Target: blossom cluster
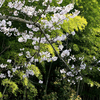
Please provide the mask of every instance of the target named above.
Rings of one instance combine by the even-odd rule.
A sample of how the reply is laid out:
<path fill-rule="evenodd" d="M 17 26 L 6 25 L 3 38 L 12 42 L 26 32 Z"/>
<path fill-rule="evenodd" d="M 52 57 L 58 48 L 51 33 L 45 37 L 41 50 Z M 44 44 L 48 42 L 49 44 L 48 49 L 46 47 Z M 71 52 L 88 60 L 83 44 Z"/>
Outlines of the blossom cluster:
<path fill-rule="evenodd" d="M 63 68 L 62 70 L 61 68 L 60 73 L 66 73 L 66 72 Z"/>
<path fill-rule="evenodd" d="M 1 0 L 0 3 L 0 8 L 2 6 L 5 1 L 6 0 Z"/>
<path fill-rule="evenodd" d="M 5 76 L 2 72 L 0 75 L 0 78 L 6 78 L 6 74 Z"/>
<path fill-rule="evenodd" d="M 10 37 L 12 34 L 11 32 L 14 31 L 14 28 L 13 28 L 8 27 L 7 29 L 7 26 L 11 26 L 12 24 L 12 22 L 10 21 L 6 22 L 6 20 L 2 20 L 1 22 L 0 20 L 0 31 L 3 32 L 5 32 L 3 33 Z"/>
<path fill-rule="evenodd" d="M 70 72 L 72 71 L 67 71 L 64 69 L 60 69 L 60 73 L 63 74 L 67 75 L 63 77 L 63 78 L 67 77 L 67 81 L 71 83 L 69 84 L 77 84 L 75 83 L 79 81 L 77 80 L 82 80 L 83 79 L 82 76 L 80 76 L 78 75 L 78 71 L 74 71 Z M 74 68 L 74 66 L 73 64 L 71 68 Z M 72 79 L 71 78 L 74 78 L 73 77 L 76 78 L 74 80 Z M 70 78 L 68 77 L 71 77 Z"/>
<path fill-rule="evenodd" d="M 26 70 L 26 72 L 23 76 L 23 78 L 28 77 L 30 76 L 28 75 L 32 75 L 33 77 L 34 73 L 32 70 Z"/>
<path fill-rule="evenodd" d="M 61 54 L 62 59 L 63 57 L 68 56 L 70 55 L 70 51 L 72 50 L 66 50 L 68 49 L 64 50 Z"/>
<path fill-rule="evenodd" d="M 6 68 L 7 66 L 7 64 L 2 64 L 4 63 L 0 64 L 0 68 Z"/>

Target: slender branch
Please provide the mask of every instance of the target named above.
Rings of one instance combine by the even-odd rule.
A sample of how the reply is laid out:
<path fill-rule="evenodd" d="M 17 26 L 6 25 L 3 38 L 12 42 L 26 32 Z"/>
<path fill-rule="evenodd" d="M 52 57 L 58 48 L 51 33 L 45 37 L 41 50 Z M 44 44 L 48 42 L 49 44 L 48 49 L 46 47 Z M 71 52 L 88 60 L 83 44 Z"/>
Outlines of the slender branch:
<path fill-rule="evenodd" d="M 40 46 L 41 38 L 42 34 L 40 34 L 39 45 L 39 49 L 37 55 L 39 55 L 40 50 Z"/>
<path fill-rule="evenodd" d="M 26 85 L 24 89 L 23 100 L 26 100 L 26 94 L 27 88 Z"/>
<path fill-rule="evenodd" d="M 46 39 L 52 47 L 55 52 L 60 60 L 67 66 L 70 71 L 71 71 L 71 70 L 64 60 L 63 60 L 55 49 L 54 47 L 47 37 L 43 29 L 39 26 L 40 31 L 43 33 Z"/>
<path fill-rule="evenodd" d="M 0 100 L 3 100 L 4 96 L 5 93 L 8 86 L 9 85 L 6 85 L 3 92 L 2 97 Z M 8 80 L 11 80 L 11 76 L 10 79 Z"/>
<path fill-rule="evenodd" d="M 51 63 L 48 74 L 46 82 L 45 91 L 45 96 L 47 92 L 47 88 L 49 77 L 52 65 L 52 61 Z"/>
<path fill-rule="evenodd" d="M 4 37 L 2 43 L 2 48 L 5 48 L 3 47 L 4 45 Z"/>
<path fill-rule="evenodd" d="M 37 19 L 35 23 L 37 23 L 41 17 L 42 14 L 44 14 L 48 7 L 50 2 L 49 2 L 46 7 L 40 15 L 38 19 Z"/>
<path fill-rule="evenodd" d="M 0 100 L 3 100 L 4 96 L 5 93 L 8 86 L 9 85 L 6 85 L 3 92 L 2 97 Z M 14 60 L 13 67 L 15 66 L 15 62 Z M 11 80 L 12 77 L 11 76 L 9 80 Z"/>
<path fill-rule="evenodd" d="M 7 85 L 6 85 L 3 92 L 2 97 L 0 100 L 3 100 L 4 94 L 7 88 Z"/>
<path fill-rule="evenodd" d="M 9 48 L 10 48 L 10 45 L 4 49 L 0 54 L 0 55 Z"/>
<path fill-rule="evenodd" d="M 49 30 L 58 24 L 60 23 L 58 22 L 61 22 L 67 19 L 68 18 L 65 18 L 61 20 L 56 23 L 47 30 Z"/>
<path fill-rule="evenodd" d="M 78 96 L 79 90 L 80 81 L 79 79 L 77 88 L 77 92 L 76 96 Z"/>
<path fill-rule="evenodd" d="M 5 19 L 5 20 L 18 21 L 23 23 L 35 25 L 37 28 L 39 25 L 39 24 L 34 22 L 23 19 L 18 17 L 6 16 L 1 16 L 0 14 L 0 20 Z"/>

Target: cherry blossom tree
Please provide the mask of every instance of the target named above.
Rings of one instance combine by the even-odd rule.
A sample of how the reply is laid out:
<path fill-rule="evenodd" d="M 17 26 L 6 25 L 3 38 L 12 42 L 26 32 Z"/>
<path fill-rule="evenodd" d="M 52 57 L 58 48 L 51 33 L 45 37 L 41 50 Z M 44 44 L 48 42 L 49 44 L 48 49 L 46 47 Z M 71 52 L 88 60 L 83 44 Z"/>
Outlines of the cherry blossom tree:
<path fill-rule="evenodd" d="M 65 6 L 58 6 L 64 1 L 62 0 L 11 0 L 5 1 L 7 0 L 1 0 L 0 3 L 0 34 L 4 34 L 8 38 L 16 38 L 19 45 L 19 48 L 15 48 L 19 51 L 12 53 L 9 57 L 8 56 L 5 63 L 1 62 L 0 67 L 1 71 L 0 72 L 0 77 L 4 88 L 1 98 L 2 98 L 6 97 L 4 96 L 9 84 L 9 89 L 12 89 L 12 92 L 15 96 L 18 89 L 19 81 L 14 80 L 17 76 L 23 82 L 21 83 L 24 88 L 23 99 L 25 100 L 26 96 L 26 90 L 28 90 L 36 96 L 37 94 L 37 89 L 36 89 L 34 84 L 38 84 L 42 87 L 44 86 L 45 95 L 47 92 L 47 88 L 49 76 L 51 68 L 51 66 L 50 66 L 48 75 L 47 75 L 45 83 L 44 82 L 43 76 L 40 69 L 39 70 L 40 63 L 43 67 L 45 63 L 49 63 L 56 62 L 60 59 L 61 63 L 64 67 L 59 69 L 59 74 L 63 75 L 62 76 L 62 79 L 58 79 L 60 80 L 65 79 L 67 76 L 67 81 L 68 81 L 70 85 L 78 83 L 83 79 L 84 73 L 83 75 L 85 68 L 86 70 L 86 65 L 83 61 L 84 57 L 79 57 L 80 64 L 75 65 L 74 63 L 77 62 L 77 60 L 74 55 L 71 55 L 71 48 L 67 48 L 68 43 L 67 41 L 70 35 L 74 36 L 76 33 L 74 32 L 79 30 L 78 29 L 82 31 L 85 27 L 87 23 L 84 17 L 81 17 L 77 15 L 81 12 L 77 10 L 73 11 L 74 7 L 74 3 L 71 3 Z M 8 47 L 1 51 L 0 55 L 3 55 L 10 47 L 9 45 Z M 38 83 L 36 83 L 29 77 L 34 78 L 34 76 L 38 78 Z M 29 96 L 28 99 L 33 100 L 33 99 L 34 98 Z M 77 90 L 77 96 L 78 94 L 78 88 Z M 31 82 L 32 80 L 33 84 Z M 65 44 L 63 43 L 66 42 Z"/>

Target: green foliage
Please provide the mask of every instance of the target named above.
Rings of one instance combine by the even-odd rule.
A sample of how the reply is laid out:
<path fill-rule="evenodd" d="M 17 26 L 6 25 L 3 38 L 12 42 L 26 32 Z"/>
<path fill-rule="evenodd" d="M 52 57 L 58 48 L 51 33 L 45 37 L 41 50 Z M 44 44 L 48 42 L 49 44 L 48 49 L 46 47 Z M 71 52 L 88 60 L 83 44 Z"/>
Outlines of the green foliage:
<path fill-rule="evenodd" d="M 0 98 L 2 98 L 2 93 L 0 91 Z"/>
<path fill-rule="evenodd" d="M 42 73 L 41 75 L 40 71 L 38 67 L 34 65 L 32 65 L 28 66 L 29 71 L 30 70 L 33 70 L 34 74 L 39 80 L 42 79 Z"/>
<path fill-rule="evenodd" d="M 28 84 L 28 78 L 24 77 L 26 78 L 23 78 L 24 73 L 20 71 L 16 71 L 15 74 L 16 75 L 18 75 L 19 79 L 20 80 L 14 80 L 18 82 L 16 83 L 20 83 L 20 82 L 24 85 L 22 86 L 27 86 Z"/>
<path fill-rule="evenodd" d="M 27 95 L 29 100 L 34 100 L 34 96 L 35 98 L 37 96 L 38 92 L 34 85 L 33 84 L 29 82 L 27 88 L 28 92 L 27 90 Z"/>
<path fill-rule="evenodd" d="M 50 94 L 46 95 L 43 96 L 43 100 L 57 100 L 57 93 L 55 92 L 51 92 Z"/>
<path fill-rule="evenodd" d="M 70 98 L 67 100 L 82 100 L 80 96 L 78 95 L 76 98 L 76 94 L 74 90 L 73 89 L 71 96 L 70 94 Z"/>
<path fill-rule="evenodd" d="M 100 58 L 100 23 L 99 19 L 100 21 L 99 15 L 100 17 L 100 1 L 98 0 L 89 0 L 91 1 L 85 0 L 74 0 L 75 2 L 75 6 L 74 8 L 80 11 L 80 14 L 78 14 L 82 17 L 83 15 L 86 20 L 88 24 L 87 25 L 83 31 L 77 31 L 75 35 L 76 36 L 69 36 L 69 38 L 72 38 L 68 40 L 69 46 L 67 47 L 72 49 L 71 54 L 75 55 L 76 58 L 77 56 L 77 60 L 79 59 L 78 58 L 83 56 L 84 54 L 84 60 L 87 65 L 88 66 L 92 68 L 93 68 L 90 72 L 87 66 L 86 69 L 87 70 L 82 71 L 82 74 L 84 74 L 84 79 L 80 85 L 80 86 L 81 87 L 82 84 L 82 83 L 86 82 L 85 83 L 89 84 L 88 86 L 85 84 L 84 88 L 86 88 L 79 94 L 82 96 L 81 94 L 84 94 L 83 98 L 86 98 L 81 100 L 89 100 L 90 98 L 87 98 L 90 96 L 91 97 L 91 100 L 95 100 L 96 98 L 92 97 L 95 95 L 96 96 L 94 97 L 99 96 L 98 93 L 100 94 L 100 89 L 96 89 L 98 88 L 97 87 L 99 88 L 100 85 L 99 86 L 100 82 L 99 79 L 100 75 L 97 69 L 97 67 L 94 67 L 96 62 L 96 60 L 94 64 L 93 59 L 94 55 L 98 61 Z M 64 5 L 69 3 L 70 2 L 72 1 L 68 0 L 64 0 L 62 4 L 60 5 Z M 87 92 L 88 90 L 86 89 L 89 89 L 94 92 Z M 64 31 L 66 32 L 67 28 L 66 30 L 67 26 Z M 77 61 L 77 65 L 78 64 L 80 63 Z M 90 85 L 91 87 L 90 89 L 89 87 Z M 80 92 L 82 89 L 80 88 L 80 89 Z M 78 22 L 81 23 L 81 22 L 82 21 Z M 99 66 L 98 64 L 97 66 Z M 90 64 L 91 63 L 93 64 Z M 86 96 L 88 97 L 85 97 Z"/>
<path fill-rule="evenodd" d="M 80 16 L 75 16 L 77 17 L 71 18 L 68 17 L 68 19 L 64 21 L 65 22 L 61 25 L 63 30 L 66 32 L 70 33 L 71 32 L 75 30 L 78 31 L 78 30 L 83 31 L 81 30 L 85 29 L 85 27 L 87 24 L 87 22 L 85 18 Z M 70 15 L 66 15 L 68 16 Z"/>
<path fill-rule="evenodd" d="M 3 86 L 7 86 L 8 87 L 8 91 L 13 93 L 14 95 L 15 93 L 18 89 L 18 87 L 16 83 L 12 81 L 7 78 L 2 80 L 2 84 Z"/>
<path fill-rule="evenodd" d="M 79 52 L 79 48 L 77 44 L 75 44 L 73 45 L 73 49 L 75 52 Z"/>

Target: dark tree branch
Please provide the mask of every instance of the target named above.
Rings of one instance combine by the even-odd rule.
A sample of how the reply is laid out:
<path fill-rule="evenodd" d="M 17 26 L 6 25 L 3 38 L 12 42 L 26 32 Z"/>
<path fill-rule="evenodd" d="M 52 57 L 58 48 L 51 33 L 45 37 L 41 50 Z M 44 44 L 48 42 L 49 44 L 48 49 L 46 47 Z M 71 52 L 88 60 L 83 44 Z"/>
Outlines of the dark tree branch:
<path fill-rule="evenodd" d="M 39 24 L 34 22 L 23 19 L 18 17 L 6 16 L 1 16 L 0 14 L 0 20 L 5 19 L 5 20 L 18 21 L 23 23 L 35 25 L 37 28 L 39 25 Z"/>
<path fill-rule="evenodd" d="M 9 47 L 10 49 L 10 45 L 4 49 L 0 54 L 0 55 L 5 52 Z"/>
<path fill-rule="evenodd" d="M 71 71 L 70 67 L 68 66 L 64 60 L 63 60 L 55 49 L 54 47 L 47 37 L 44 30 L 41 28 L 40 24 L 30 21 L 17 17 L 7 16 L 0 16 L 0 19 L 2 19 L 14 21 L 18 21 L 23 23 L 30 24 L 34 25 L 39 28 L 42 34 L 44 34 L 45 37 L 48 42 L 52 47 L 59 59 L 64 63 L 67 68 Z"/>
<path fill-rule="evenodd" d="M 71 71 L 71 70 L 64 60 L 63 60 L 55 49 L 54 47 L 47 37 L 43 29 L 39 26 L 39 28 L 42 33 L 42 35 L 43 33 L 46 39 L 52 47 L 58 57 L 66 66 L 66 68 L 67 66 L 70 71 Z"/>

